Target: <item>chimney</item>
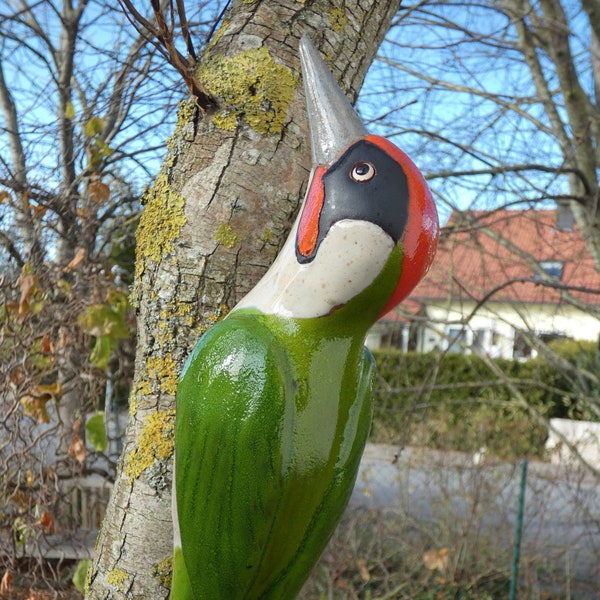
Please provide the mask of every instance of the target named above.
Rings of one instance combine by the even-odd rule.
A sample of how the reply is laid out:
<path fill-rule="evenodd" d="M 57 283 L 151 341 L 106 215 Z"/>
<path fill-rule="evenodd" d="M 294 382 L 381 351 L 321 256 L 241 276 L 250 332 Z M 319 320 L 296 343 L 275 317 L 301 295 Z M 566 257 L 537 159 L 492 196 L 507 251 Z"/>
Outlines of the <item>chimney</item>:
<path fill-rule="evenodd" d="M 571 210 L 568 202 L 558 202 L 556 212 L 556 230 L 568 232 L 573 231 L 574 223 L 574 217 Z"/>

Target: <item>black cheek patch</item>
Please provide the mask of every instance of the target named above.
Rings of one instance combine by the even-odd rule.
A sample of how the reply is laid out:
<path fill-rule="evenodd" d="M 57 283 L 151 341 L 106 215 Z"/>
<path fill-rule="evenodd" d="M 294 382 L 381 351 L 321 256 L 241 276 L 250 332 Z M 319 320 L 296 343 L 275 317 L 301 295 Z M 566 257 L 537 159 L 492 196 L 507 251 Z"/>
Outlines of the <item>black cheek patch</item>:
<path fill-rule="evenodd" d="M 408 217 L 409 192 L 407 178 L 400 164 L 377 146 L 366 141 L 361 140 L 350 147 L 337 162 L 333 164 L 323 176 L 324 201 L 319 220 L 318 237 L 314 252 L 308 257 L 297 254 L 298 262 L 307 263 L 313 260 L 322 241 L 330 229 L 336 222 L 346 219 L 372 222 L 382 228 L 396 243 L 402 238 Z M 375 166 L 376 175 L 367 182 L 355 182 L 350 176 L 353 167 L 360 162 L 369 162 Z"/>

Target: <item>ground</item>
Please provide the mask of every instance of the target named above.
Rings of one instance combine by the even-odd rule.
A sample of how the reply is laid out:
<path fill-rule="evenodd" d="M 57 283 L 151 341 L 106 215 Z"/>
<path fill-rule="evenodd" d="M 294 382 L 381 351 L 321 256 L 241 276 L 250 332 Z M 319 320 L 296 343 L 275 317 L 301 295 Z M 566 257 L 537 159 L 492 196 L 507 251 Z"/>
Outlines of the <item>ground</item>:
<path fill-rule="evenodd" d="M 83 596 L 75 590 L 60 591 L 37 589 L 32 588 L 11 586 L 9 593 L 0 594 L 0 599 L 5 600 L 75 600 L 81 600 Z"/>
<path fill-rule="evenodd" d="M 75 589 L 71 580 L 77 564 L 75 560 L 64 559 L 60 560 L 51 559 L 40 562 L 33 559 L 17 558 L 12 561 L 0 562 L 0 600 L 82 600 L 83 595 Z"/>

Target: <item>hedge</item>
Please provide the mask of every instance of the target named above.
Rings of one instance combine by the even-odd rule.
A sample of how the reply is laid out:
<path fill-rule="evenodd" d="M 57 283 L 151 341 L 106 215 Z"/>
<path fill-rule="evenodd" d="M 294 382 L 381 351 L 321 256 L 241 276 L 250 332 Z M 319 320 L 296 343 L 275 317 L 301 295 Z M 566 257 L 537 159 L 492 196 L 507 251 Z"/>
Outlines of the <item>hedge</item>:
<path fill-rule="evenodd" d="M 474 355 L 447 353 L 405 353 L 390 351 L 374 353 L 378 368 L 372 441 L 466 451 L 472 452 L 484 447 L 491 453 L 504 458 L 542 455 L 547 434 L 544 419 L 555 417 L 600 420 L 591 408 L 600 406 L 597 381 L 598 355 L 594 343 L 559 342 L 545 356 L 523 362 L 497 359 L 492 362 Z"/>

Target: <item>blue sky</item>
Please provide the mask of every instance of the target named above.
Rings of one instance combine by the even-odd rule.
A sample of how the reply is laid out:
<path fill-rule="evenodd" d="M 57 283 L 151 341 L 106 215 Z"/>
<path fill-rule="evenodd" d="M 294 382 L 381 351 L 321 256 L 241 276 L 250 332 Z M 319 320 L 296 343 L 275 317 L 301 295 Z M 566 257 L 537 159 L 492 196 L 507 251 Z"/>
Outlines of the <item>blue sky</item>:
<path fill-rule="evenodd" d="M 534 92 L 529 73 L 518 52 L 506 48 L 499 54 L 495 46 L 469 33 L 483 33 L 508 46 L 515 34 L 508 21 L 482 4 L 429 2 L 422 11 L 412 11 L 405 2 L 397 26 L 392 29 L 368 75 L 357 105 L 369 128 L 390 138 L 407 151 L 428 177 L 443 171 L 464 171 L 500 166 L 511 161 L 560 166 L 561 156 L 555 139 L 538 125 L 548 122 L 539 102 L 531 101 Z M 52 174 L 56 166 L 56 89 L 44 64 L 46 49 L 34 38 L 23 35 L 23 30 L 10 25 L 18 40 L 4 39 L 3 44 L 11 49 L 10 61 L 3 63 L 21 115 L 31 167 L 44 185 L 52 187 Z M 175 110 L 163 110 L 166 79 L 174 101 L 186 95 L 177 75 L 158 58 L 159 67 L 145 82 L 142 96 L 149 102 L 132 108 L 130 124 L 109 144 L 126 152 L 141 152 L 138 162 L 124 160 L 123 170 L 137 173 L 132 183 L 138 192 L 152 180 L 164 155 L 164 141 L 174 128 Z M 131 26 L 123 27 L 120 12 L 107 4 L 91 4 L 85 15 L 85 35 L 78 40 L 78 50 L 84 57 L 76 73 L 86 92 L 74 97 L 75 122 L 85 125 L 85 106 L 95 105 L 93 116 L 104 116 L 108 88 L 99 94 L 94 105 L 91 90 L 99 90 L 114 68 L 114 59 L 124 57 Z M 537 201 L 544 193 L 565 193 L 564 179 L 538 173 L 493 177 L 485 175 L 446 179 L 432 178 L 430 185 L 437 195 L 443 221 L 453 206 L 487 208 L 516 201 L 520 197 Z M 572 8 L 577 35 L 570 38 L 584 84 L 591 91 L 592 82 L 587 61 L 585 19 Z M 58 46 L 58 20 L 51 10 L 43 5 L 36 14 Z M 492 95 L 501 94 L 507 103 L 504 107 L 488 98 L 468 93 L 470 87 Z M 216 14 L 224 2 L 212 3 L 210 15 Z M 449 21 L 457 21 L 463 29 L 446 27 Z M 550 66 L 549 58 L 540 53 L 544 65 Z M 513 102 L 523 114 L 507 108 Z M 463 91 L 450 90 L 451 85 L 464 87 Z M 555 74 L 548 69 L 550 82 Z"/>

